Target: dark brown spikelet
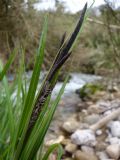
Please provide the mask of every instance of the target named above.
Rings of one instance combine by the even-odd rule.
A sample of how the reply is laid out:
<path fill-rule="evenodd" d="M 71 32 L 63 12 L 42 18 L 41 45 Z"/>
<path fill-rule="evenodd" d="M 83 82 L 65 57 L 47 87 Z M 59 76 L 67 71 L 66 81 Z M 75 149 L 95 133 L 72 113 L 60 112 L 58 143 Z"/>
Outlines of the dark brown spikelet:
<path fill-rule="evenodd" d="M 76 26 L 74 31 L 71 36 L 68 42 L 61 52 L 59 58 L 60 60 L 62 56 L 63 58 L 64 56 L 64 55 L 68 53 L 76 38 L 82 26 L 84 19 L 87 8 L 87 2 L 84 7 L 80 16 L 80 18 Z"/>
<path fill-rule="evenodd" d="M 26 135 L 27 138 L 28 136 L 32 130 L 32 129 L 34 126 L 42 109 L 43 104 L 44 105 L 47 98 L 51 93 L 54 87 L 55 86 L 51 86 L 51 81 L 53 80 L 54 76 L 62 66 L 71 54 L 70 50 L 80 30 L 83 22 L 84 20 L 85 15 L 87 8 L 87 3 L 86 3 L 83 9 L 79 20 L 76 26 L 74 31 L 71 36 L 66 45 L 64 45 L 65 37 L 66 34 L 64 34 L 62 39 L 61 42 L 59 51 L 57 56 L 48 74 L 44 83 L 38 96 L 35 104 L 33 110 L 30 120 L 28 128 Z"/>
<path fill-rule="evenodd" d="M 60 45 L 60 49 L 61 48 L 65 41 L 66 33 L 67 32 L 65 32 L 62 37 Z"/>

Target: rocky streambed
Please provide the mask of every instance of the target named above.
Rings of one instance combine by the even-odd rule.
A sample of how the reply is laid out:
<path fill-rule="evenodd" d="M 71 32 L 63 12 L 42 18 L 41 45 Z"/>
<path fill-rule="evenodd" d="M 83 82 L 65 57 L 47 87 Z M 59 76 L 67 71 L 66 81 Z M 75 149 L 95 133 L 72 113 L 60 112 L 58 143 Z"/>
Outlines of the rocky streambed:
<path fill-rule="evenodd" d="M 45 139 L 45 148 L 49 147 L 51 144 L 60 143 L 64 150 L 63 156 L 61 160 L 120 160 L 120 90 L 116 87 L 112 89 L 110 85 L 107 90 L 97 91 L 95 94 L 84 100 L 83 100 L 74 92 L 78 89 L 83 87 L 87 83 L 94 82 L 101 79 L 101 77 L 97 76 L 88 75 L 75 73 L 71 73 L 71 78 L 67 84 L 65 91 L 60 102 L 53 119 L 52 124 L 51 124 Z M 63 83 L 59 81 L 54 89 L 52 97 L 54 101 L 57 94 Z M 51 155 L 50 160 L 56 160 L 56 152 Z M 31 72 L 27 73 L 28 82 L 31 76 Z M 41 85 L 41 81 L 44 76 L 44 72 L 40 78 L 40 82 L 39 86 Z"/>
<path fill-rule="evenodd" d="M 96 79 L 100 79 L 100 77 L 94 77 L 88 78 L 89 75 L 82 75 L 77 82 L 75 77 L 73 78 L 75 81 L 71 80 L 73 85 L 69 86 L 69 82 L 68 85 L 56 111 L 53 121 L 50 127 L 47 135 L 45 141 L 45 146 L 48 147 L 52 144 L 56 143 L 60 143 L 64 148 L 64 152 L 62 160 L 119 160 L 120 158 L 120 101 L 119 97 L 120 97 L 120 90 L 99 91 L 97 92 L 87 100 L 83 101 L 79 98 L 77 94 L 75 94 L 75 90 L 83 86 L 87 82 L 95 81 Z M 58 90 L 61 85 L 61 83 L 57 85 L 54 91 L 53 96 L 54 97 Z M 53 153 L 50 158 L 50 160 L 56 160 L 56 153 Z M 81 85 L 80 81 L 85 83 L 82 84 Z"/>

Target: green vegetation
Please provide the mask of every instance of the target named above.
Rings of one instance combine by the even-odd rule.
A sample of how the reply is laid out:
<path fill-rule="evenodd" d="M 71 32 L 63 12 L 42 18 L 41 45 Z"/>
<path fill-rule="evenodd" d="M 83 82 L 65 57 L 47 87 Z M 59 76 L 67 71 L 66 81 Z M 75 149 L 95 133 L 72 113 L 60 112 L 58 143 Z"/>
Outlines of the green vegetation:
<path fill-rule="evenodd" d="M 2 13 L 0 11 L 0 25 L 0 55 L 4 61 L 8 58 L 11 52 L 9 51 L 15 48 L 19 48 L 22 46 L 25 50 L 25 61 L 27 65 L 26 70 L 33 69 L 34 64 L 35 50 L 39 43 L 39 34 L 42 28 L 43 18 L 46 13 L 49 14 L 49 18 L 48 25 L 49 23 L 47 43 L 46 41 L 45 57 L 44 62 L 42 66 L 43 69 L 48 69 L 55 56 L 60 44 L 59 44 L 61 37 L 61 33 L 67 32 L 68 35 L 72 31 L 77 20 L 79 16 L 79 13 L 72 14 L 68 12 L 65 12 L 64 4 L 60 3 L 61 2 L 56 1 L 56 11 L 49 10 L 47 11 L 37 11 L 31 6 L 37 1 L 33 0 L 28 0 L 28 3 L 24 4 L 23 0 L 19 0 L 14 2 L 10 0 L 8 5 L 11 5 L 11 8 L 7 7 L 7 15 L 5 9 L 5 4 L 1 5 L 1 9 Z M 104 74 L 104 71 L 115 70 L 120 70 L 120 65 L 118 60 L 120 56 L 120 47 L 119 43 L 120 39 L 120 12 L 119 8 L 115 10 L 111 4 L 112 1 L 107 0 L 105 5 L 103 5 L 98 8 L 91 8 L 87 17 L 91 19 L 86 19 L 86 23 L 76 44 L 76 47 L 73 49 L 74 53 L 71 57 L 72 60 L 68 61 L 65 67 L 68 69 L 69 67 L 73 71 L 81 71 L 86 73 L 99 74 Z M 15 60 L 12 66 L 18 66 L 18 62 L 19 61 Z M 12 72 L 15 72 L 14 69 L 16 67 L 11 67 Z M 99 9 L 100 14 L 98 16 L 97 13 Z M 26 11 L 23 6 L 27 7 Z M 18 55 L 16 59 L 20 59 Z M 16 12 L 18 16 L 16 17 Z M 92 21 L 89 20 L 92 19 Z"/>
<path fill-rule="evenodd" d="M 92 95 L 93 95 L 98 91 L 103 90 L 103 86 L 100 85 L 102 84 L 96 84 L 89 83 L 85 84 L 79 91 L 77 91 L 81 99 L 88 98 Z"/>
<path fill-rule="evenodd" d="M 60 48 L 53 63 L 38 92 L 36 92 L 39 80 L 39 78 L 42 67 L 44 57 L 44 53 L 46 41 L 47 29 L 47 18 L 45 21 L 42 32 L 38 50 L 36 56 L 36 58 L 30 83 L 28 90 L 27 89 L 27 85 L 26 81 L 23 76 L 25 72 L 25 58 L 23 49 L 19 50 L 21 51 L 19 66 L 17 70 L 16 78 L 12 84 L 10 85 L 6 76 L 7 71 L 15 58 L 16 54 L 19 51 L 14 50 L 5 66 L 3 67 L 2 63 L 0 63 L 0 79 L 2 80 L 1 84 L 0 105 L 0 149 L 0 160 L 5 160 L 48 160 L 49 155 L 55 150 L 58 149 L 58 155 L 57 159 L 60 160 L 62 155 L 62 147 L 58 144 L 51 145 L 45 153 L 43 147 L 44 142 L 44 138 L 48 129 L 57 106 L 62 95 L 64 91 L 65 86 L 67 82 L 67 77 L 65 80 L 62 87 L 59 92 L 55 100 L 51 102 L 51 93 L 57 81 L 59 72 L 62 66 L 71 54 L 71 50 L 74 43 L 81 28 L 87 8 L 87 3 L 82 12 L 78 22 L 72 34 L 69 39 L 65 40 L 65 35 L 61 42 Z M 14 96 L 12 95 L 17 94 Z"/>

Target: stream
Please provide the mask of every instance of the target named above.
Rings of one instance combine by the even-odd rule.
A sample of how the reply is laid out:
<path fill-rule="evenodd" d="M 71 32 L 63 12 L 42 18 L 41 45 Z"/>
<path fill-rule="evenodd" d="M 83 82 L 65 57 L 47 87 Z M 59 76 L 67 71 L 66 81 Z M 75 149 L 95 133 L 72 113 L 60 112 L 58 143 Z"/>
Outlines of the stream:
<path fill-rule="evenodd" d="M 66 85 L 65 90 L 63 96 L 64 97 L 69 97 L 69 99 L 72 95 L 73 97 L 73 95 L 77 89 L 79 89 L 85 85 L 86 83 L 93 82 L 97 80 L 99 80 L 102 78 L 99 76 L 91 75 L 79 73 L 72 73 L 70 74 L 71 78 L 67 84 Z M 53 93 L 53 95 L 56 95 L 62 86 L 63 83 L 58 82 L 55 87 Z"/>
<path fill-rule="evenodd" d="M 70 77 L 71 77 L 67 84 L 66 85 L 64 92 L 64 94 L 62 96 L 60 103 L 61 106 L 66 106 L 61 108 L 65 108 L 63 110 L 63 112 L 66 111 L 64 112 L 68 113 L 66 112 L 71 113 L 73 112 L 75 108 L 72 106 L 74 106 L 80 102 L 81 101 L 77 94 L 75 92 L 76 90 L 81 88 L 82 87 L 87 83 L 97 81 L 95 80 L 100 80 L 102 77 L 94 75 L 79 73 L 70 73 Z M 52 93 L 52 99 L 54 100 L 56 97 L 59 91 L 63 84 L 63 82 L 57 82 L 57 83 Z M 39 80 L 38 89 L 40 88 L 42 81 L 44 78 L 46 74 L 46 72 L 41 72 L 41 74 Z M 28 85 L 29 83 L 32 75 L 32 71 L 30 71 L 25 74 L 25 77 L 27 80 Z M 14 75 L 10 75 L 12 74 L 8 75 L 8 80 L 9 82 L 14 80 Z M 16 93 L 14 93 L 13 97 L 16 97 Z"/>
<path fill-rule="evenodd" d="M 60 125 L 69 117 L 76 113 L 78 108 L 76 107 L 80 102 L 81 104 L 81 99 L 79 97 L 75 92 L 76 90 L 81 88 L 82 87 L 87 83 L 97 81 L 95 80 L 100 80 L 102 77 L 94 75 L 85 74 L 81 73 L 70 73 L 71 78 L 70 79 L 68 83 L 67 83 L 63 94 L 58 106 L 55 114 L 54 117 L 53 124 L 52 122 L 51 126 L 53 125 L 52 129 L 53 128 L 59 127 L 58 123 L 60 123 Z M 63 84 L 62 82 L 58 82 L 55 87 L 52 93 L 52 99 L 54 100 L 56 97 L 59 91 Z M 40 88 L 41 84 L 42 81 L 46 74 L 46 72 L 41 72 L 41 74 L 39 80 L 38 89 Z M 30 71 L 26 73 L 25 76 L 29 84 L 32 75 L 32 71 Z M 13 75 L 9 75 L 8 78 L 9 81 L 13 81 L 14 77 Z M 13 97 L 16 97 L 16 93 L 14 93 Z"/>
<path fill-rule="evenodd" d="M 66 85 L 65 90 L 58 107 L 57 110 L 61 118 L 64 119 L 64 117 L 68 116 L 76 112 L 77 108 L 78 107 L 74 107 L 81 102 L 81 100 L 77 94 L 75 92 L 76 90 L 81 88 L 82 87 L 87 83 L 97 81 L 95 80 L 100 80 L 101 78 L 100 76 L 90 75 L 79 73 L 72 73 L 70 74 L 71 78 L 70 80 Z M 53 98 L 55 98 L 59 91 L 62 86 L 63 83 L 58 82 L 55 87 L 53 91 Z"/>

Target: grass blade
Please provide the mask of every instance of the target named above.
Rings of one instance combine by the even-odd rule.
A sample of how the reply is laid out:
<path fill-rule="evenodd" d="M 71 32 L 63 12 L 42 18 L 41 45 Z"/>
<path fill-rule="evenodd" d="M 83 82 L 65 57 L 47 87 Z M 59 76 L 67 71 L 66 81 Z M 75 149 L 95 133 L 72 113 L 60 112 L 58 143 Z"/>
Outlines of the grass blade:
<path fill-rule="evenodd" d="M 57 149 L 58 151 L 58 155 L 57 160 L 61 160 L 61 155 L 62 157 L 63 151 L 62 146 L 59 144 L 54 144 L 50 146 L 45 154 L 42 159 L 43 160 L 48 160 L 49 157 L 52 152 Z"/>
<path fill-rule="evenodd" d="M 0 73 L 0 82 L 2 80 L 4 76 L 7 72 L 9 70 L 10 66 L 13 62 L 16 56 L 17 52 L 15 49 L 11 54 L 9 59 L 4 67 Z"/>
<path fill-rule="evenodd" d="M 7 79 L 4 75 L 3 81 L 2 81 L 5 91 L 6 99 L 6 103 L 5 101 L 6 105 L 5 104 L 6 108 L 5 109 L 7 121 L 5 122 L 9 122 L 5 125 L 9 124 L 8 125 L 8 127 L 10 131 L 10 142 L 12 142 L 14 138 L 14 134 L 15 124 L 13 110 L 13 105 L 11 100 L 11 96 L 8 83 Z M 0 70 L 2 70 L 2 63 L 0 60 Z M 11 148 L 11 145 L 10 146 Z"/>
<path fill-rule="evenodd" d="M 52 120 L 54 113 L 59 102 L 64 91 L 66 83 L 68 78 L 67 77 L 61 89 L 60 90 L 58 95 L 56 99 L 51 106 L 52 107 L 49 107 L 47 111 L 45 116 L 42 119 L 42 121 L 38 118 L 37 122 L 29 138 L 28 142 L 25 147 L 25 149 L 24 149 L 22 154 L 21 155 L 20 160 L 24 159 L 28 160 L 32 160 L 32 159 L 36 154 L 39 148 L 42 143 L 46 133 Z"/>
<path fill-rule="evenodd" d="M 21 151 L 25 136 L 29 122 L 30 117 L 32 112 L 34 99 L 37 87 L 37 86 L 39 79 L 41 68 L 43 61 L 44 51 L 46 38 L 47 28 L 47 20 L 45 20 L 45 25 L 44 23 L 43 31 L 41 36 L 40 43 L 37 55 L 35 64 L 31 80 L 28 92 L 26 99 L 26 100 L 22 114 L 22 116 L 20 120 L 19 128 L 17 137 L 17 141 L 21 136 L 21 140 L 22 141 L 18 142 L 16 155 L 15 156 L 16 158 L 14 159 L 18 159 L 19 155 Z"/>

